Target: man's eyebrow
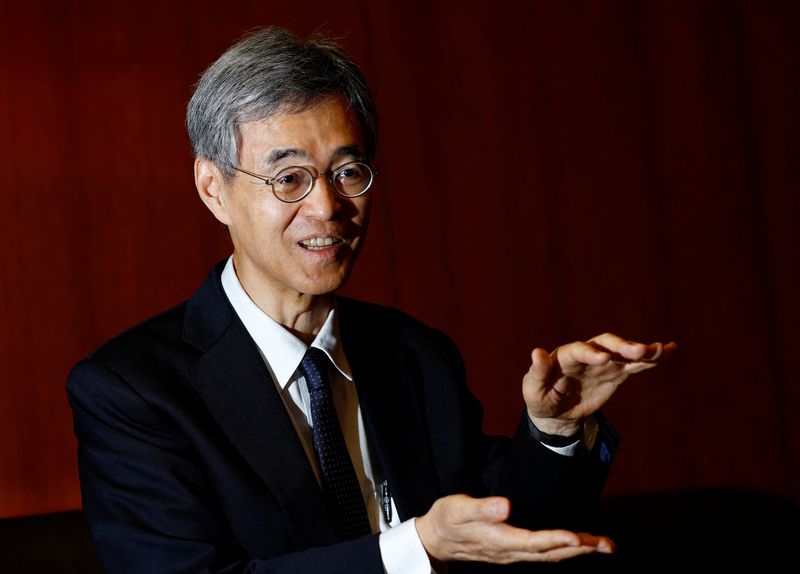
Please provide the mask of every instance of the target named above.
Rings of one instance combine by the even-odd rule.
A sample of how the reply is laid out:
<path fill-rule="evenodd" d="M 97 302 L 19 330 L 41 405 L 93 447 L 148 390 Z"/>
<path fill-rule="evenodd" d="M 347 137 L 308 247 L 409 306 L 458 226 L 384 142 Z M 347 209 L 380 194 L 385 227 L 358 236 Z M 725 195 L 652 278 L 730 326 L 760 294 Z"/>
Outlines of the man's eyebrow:
<path fill-rule="evenodd" d="M 337 148 L 334 153 L 334 157 L 351 156 L 362 162 L 365 158 L 365 153 L 359 146 L 355 145 L 349 145 Z"/>
<path fill-rule="evenodd" d="M 268 155 L 264 158 L 263 167 L 267 168 L 284 159 L 290 157 L 294 157 L 309 160 L 309 155 L 305 150 L 294 148 L 277 148 L 270 151 Z M 333 158 L 339 158 L 345 156 L 350 156 L 355 158 L 360 161 L 364 160 L 366 155 L 359 145 L 342 146 L 336 149 L 333 154 Z"/>
<path fill-rule="evenodd" d="M 264 166 L 270 166 L 283 159 L 289 157 L 297 157 L 307 159 L 309 155 L 303 150 L 292 148 L 277 148 L 270 151 L 270 153 L 264 158 Z"/>

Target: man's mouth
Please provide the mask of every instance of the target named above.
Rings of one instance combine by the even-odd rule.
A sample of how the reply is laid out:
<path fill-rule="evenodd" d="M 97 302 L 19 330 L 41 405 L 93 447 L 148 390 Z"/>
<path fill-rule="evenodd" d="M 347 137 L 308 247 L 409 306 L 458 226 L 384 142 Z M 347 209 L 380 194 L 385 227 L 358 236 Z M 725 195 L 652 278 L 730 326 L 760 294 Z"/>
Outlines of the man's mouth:
<path fill-rule="evenodd" d="M 310 250 L 323 250 L 342 243 L 342 239 L 335 237 L 314 237 L 306 239 L 300 241 L 299 244 L 303 247 Z"/>

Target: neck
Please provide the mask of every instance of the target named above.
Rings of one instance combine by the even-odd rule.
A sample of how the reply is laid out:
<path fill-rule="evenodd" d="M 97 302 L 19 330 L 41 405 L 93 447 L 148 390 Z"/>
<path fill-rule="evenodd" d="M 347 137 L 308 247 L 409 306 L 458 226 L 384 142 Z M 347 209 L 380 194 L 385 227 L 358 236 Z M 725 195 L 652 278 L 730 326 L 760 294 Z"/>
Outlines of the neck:
<path fill-rule="evenodd" d="M 237 276 L 244 290 L 251 299 L 262 311 L 308 345 L 312 342 L 325 322 L 330 311 L 334 307 L 335 297 L 334 293 L 315 295 L 300 293 L 277 293 L 263 282 L 251 277 L 246 273 L 240 273 L 237 267 Z"/>
<path fill-rule="evenodd" d="M 273 299 L 255 296 L 247 286 L 243 284 L 244 289 L 259 308 L 271 318 L 307 344 L 312 342 L 322 327 L 334 305 L 334 294 L 318 295 L 310 295 L 298 294 L 297 298 L 291 302 L 283 301 L 278 302 Z"/>
<path fill-rule="evenodd" d="M 268 308 L 257 301 L 256 304 L 273 319 L 308 345 L 312 342 L 324 324 L 334 304 L 334 294 L 315 296 L 304 296 L 293 305 L 283 305 L 278 308 Z"/>

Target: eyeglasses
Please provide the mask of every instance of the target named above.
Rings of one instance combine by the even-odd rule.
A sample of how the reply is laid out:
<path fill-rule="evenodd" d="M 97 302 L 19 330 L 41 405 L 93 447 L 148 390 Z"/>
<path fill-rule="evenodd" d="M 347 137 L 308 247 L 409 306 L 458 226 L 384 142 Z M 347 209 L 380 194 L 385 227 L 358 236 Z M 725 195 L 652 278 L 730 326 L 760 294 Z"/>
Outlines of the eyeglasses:
<path fill-rule="evenodd" d="M 352 161 L 332 170 L 316 175 L 309 168 L 301 166 L 293 166 L 282 169 L 273 176 L 260 175 L 231 165 L 232 169 L 261 180 L 265 184 L 271 186 L 273 193 L 278 200 L 287 203 L 295 203 L 305 198 L 311 191 L 317 179 L 324 176 L 340 196 L 348 198 L 353 198 L 363 195 L 368 191 L 379 172 L 368 165 L 358 161 Z"/>

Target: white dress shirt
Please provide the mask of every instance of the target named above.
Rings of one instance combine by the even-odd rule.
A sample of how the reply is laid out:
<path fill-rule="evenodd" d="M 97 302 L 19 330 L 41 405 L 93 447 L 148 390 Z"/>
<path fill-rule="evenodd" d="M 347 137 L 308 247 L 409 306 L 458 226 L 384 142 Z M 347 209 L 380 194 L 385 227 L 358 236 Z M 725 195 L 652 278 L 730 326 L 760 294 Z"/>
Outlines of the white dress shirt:
<path fill-rule="evenodd" d="M 334 307 L 330 312 L 324 324 L 311 345 L 326 353 L 334 367 L 330 372 L 329 380 L 336 410 L 362 492 L 373 532 L 380 532 L 379 543 L 384 569 L 387 574 L 430 574 L 432 570 L 426 552 L 419 539 L 414 523 L 414 518 L 401 523 L 392 499 L 390 521 L 386 521 L 381 500 L 380 484 L 383 478 L 373 464 L 353 377 L 339 335 L 338 318 Z M 309 394 L 305 379 L 298 368 L 308 346 L 261 310 L 248 296 L 237 277 L 231 256 L 222 272 L 222 286 L 236 313 L 255 342 L 289 414 L 310 463 L 319 481 L 319 468 L 313 444 Z"/>

